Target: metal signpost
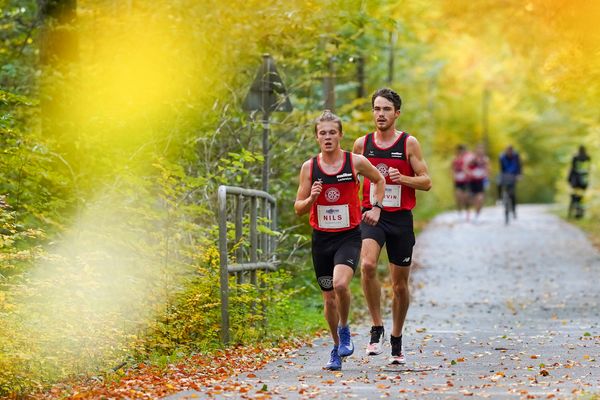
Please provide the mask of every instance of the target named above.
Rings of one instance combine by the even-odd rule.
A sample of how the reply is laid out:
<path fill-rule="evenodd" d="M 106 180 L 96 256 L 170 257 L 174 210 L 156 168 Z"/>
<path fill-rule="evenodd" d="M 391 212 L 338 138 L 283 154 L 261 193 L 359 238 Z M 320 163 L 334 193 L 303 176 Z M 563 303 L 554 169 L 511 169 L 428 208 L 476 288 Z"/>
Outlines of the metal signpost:
<path fill-rule="evenodd" d="M 278 73 L 273 58 L 268 54 L 264 54 L 262 64 L 246 98 L 243 105 L 244 111 L 253 113 L 260 112 L 262 116 L 263 133 L 262 142 L 264 161 L 262 175 L 262 191 L 229 186 L 220 186 L 218 195 L 219 199 L 219 213 L 220 284 L 221 304 L 221 337 L 224 344 L 230 341 L 229 322 L 229 274 L 236 274 L 238 284 L 243 282 L 244 273 L 248 272 L 252 285 L 258 285 L 256 270 L 276 270 L 278 263 L 275 256 L 276 237 L 267 232 L 258 230 L 260 223 L 271 231 L 276 231 L 276 199 L 267 193 L 269 176 L 269 151 L 270 113 L 279 111 L 290 112 L 292 107 L 282 80 Z M 243 249 L 240 245 L 235 251 L 235 264 L 229 264 L 229 251 L 227 230 L 229 216 L 234 218 L 235 234 L 235 243 L 239 244 L 246 230 L 248 235 L 249 249 Z M 228 197 L 235 199 L 232 212 L 228 211 Z M 246 223 L 250 223 L 247 230 L 242 226 Z M 263 221 L 259 223 L 259 214 Z"/>

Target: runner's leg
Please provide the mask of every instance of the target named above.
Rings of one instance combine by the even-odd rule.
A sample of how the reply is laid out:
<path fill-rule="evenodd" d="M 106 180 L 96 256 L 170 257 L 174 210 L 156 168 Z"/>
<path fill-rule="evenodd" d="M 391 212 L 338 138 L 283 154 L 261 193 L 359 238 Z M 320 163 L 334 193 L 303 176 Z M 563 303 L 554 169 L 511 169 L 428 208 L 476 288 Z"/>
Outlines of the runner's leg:
<path fill-rule="evenodd" d="M 324 306 L 324 316 L 327 321 L 335 346 L 339 345 L 339 337 L 337 331 L 338 324 L 339 320 L 339 315 L 337 310 L 336 297 L 335 292 L 332 290 L 328 291 L 322 291 Z"/>
<path fill-rule="evenodd" d="M 361 258 L 361 283 L 372 321 L 373 326 L 383 326 L 383 321 L 381 315 L 381 287 L 377 275 L 377 264 L 381 249 L 378 243 L 373 239 L 363 239 L 362 243 Z"/>
<path fill-rule="evenodd" d="M 404 266 L 399 266 L 390 262 L 389 267 L 392 284 L 393 295 L 392 300 L 392 312 L 393 324 L 391 334 L 397 337 L 402 334 L 403 327 L 409 306 L 410 300 L 409 281 L 410 267 Z"/>
<path fill-rule="evenodd" d="M 351 267 L 343 264 L 339 264 L 334 267 L 333 280 L 333 284 L 336 300 L 337 309 L 339 316 L 339 324 L 345 327 L 348 323 L 348 318 L 351 299 L 351 293 L 350 295 L 349 285 L 354 273 Z"/>

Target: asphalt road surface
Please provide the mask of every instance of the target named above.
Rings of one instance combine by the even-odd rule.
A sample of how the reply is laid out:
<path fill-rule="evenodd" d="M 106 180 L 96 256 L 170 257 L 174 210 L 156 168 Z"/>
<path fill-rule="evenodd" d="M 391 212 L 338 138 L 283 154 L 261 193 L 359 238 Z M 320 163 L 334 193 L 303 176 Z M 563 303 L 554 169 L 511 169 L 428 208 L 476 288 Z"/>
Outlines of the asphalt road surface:
<path fill-rule="evenodd" d="M 373 357 L 366 356 L 364 350 L 369 337 L 369 322 L 351 325 L 356 352 L 344 362 L 342 372 L 323 371 L 331 346 L 329 338 L 315 339 L 312 345 L 299 349 L 286 359 L 271 363 L 261 370 L 231 378 L 234 384 L 243 385 L 250 390 L 212 395 L 217 398 L 327 399 L 424 398 L 429 399 L 500 398 L 573 398 L 591 393 L 600 393 L 600 255 L 587 240 L 582 232 L 554 216 L 544 206 L 520 205 L 517 220 L 505 227 L 500 207 L 485 208 L 478 223 L 466 222 L 453 213 L 442 214 L 433 220 L 417 240 L 412 278 L 413 298 L 404 330 L 404 350 L 407 360 L 406 366 L 392 368 L 386 364 L 390 351 L 389 342 L 382 355 Z M 206 398 L 210 392 L 183 392 L 168 399 Z M 388 318 L 385 323 L 387 333 L 392 329 Z M 389 316 L 389 306 L 383 314 Z"/>

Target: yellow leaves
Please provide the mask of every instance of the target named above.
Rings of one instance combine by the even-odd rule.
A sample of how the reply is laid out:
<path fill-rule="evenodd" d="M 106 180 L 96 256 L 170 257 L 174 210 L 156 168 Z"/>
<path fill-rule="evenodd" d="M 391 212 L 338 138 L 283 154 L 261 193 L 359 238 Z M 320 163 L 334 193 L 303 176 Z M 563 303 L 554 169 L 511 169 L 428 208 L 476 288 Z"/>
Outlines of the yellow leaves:
<path fill-rule="evenodd" d="M 493 382 L 496 382 L 500 380 L 505 377 L 505 373 L 503 371 L 499 371 L 494 374 L 490 376 L 489 375 L 489 379 Z"/>

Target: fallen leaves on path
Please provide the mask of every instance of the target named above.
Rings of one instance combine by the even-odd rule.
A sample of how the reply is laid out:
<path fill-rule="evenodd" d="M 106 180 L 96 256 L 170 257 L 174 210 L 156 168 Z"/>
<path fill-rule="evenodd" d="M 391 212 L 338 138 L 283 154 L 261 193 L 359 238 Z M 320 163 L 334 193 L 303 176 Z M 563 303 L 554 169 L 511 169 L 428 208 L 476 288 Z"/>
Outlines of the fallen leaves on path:
<path fill-rule="evenodd" d="M 73 382 L 56 385 L 46 392 L 33 394 L 30 398 L 41 399 L 119 399 L 123 398 L 136 399 L 155 399 L 182 391 L 191 390 L 202 391 L 208 395 L 228 393 L 244 394 L 255 390 L 253 385 L 237 382 L 229 382 L 228 379 L 239 374 L 250 372 L 249 376 L 257 376 L 251 372 L 260 369 L 268 362 L 288 357 L 298 348 L 306 343 L 298 340 L 279 343 L 278 347 L 268 348 L 261 345 L 228 348 L 211 354 L 201 354 L 195 355 L 163 368 L 142 364 L 130 369 L 119 380 L 112 382 L 103 382 L 97 379 L 83 382 Z M 261 394 L 253 397 L 269 398 L 269 393 L 265 387 Z"/>

